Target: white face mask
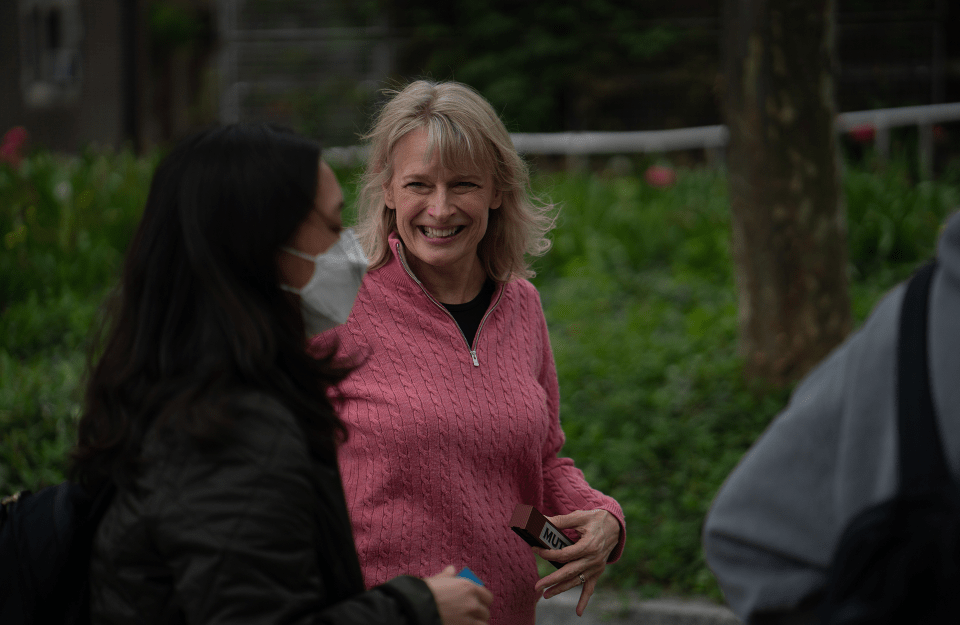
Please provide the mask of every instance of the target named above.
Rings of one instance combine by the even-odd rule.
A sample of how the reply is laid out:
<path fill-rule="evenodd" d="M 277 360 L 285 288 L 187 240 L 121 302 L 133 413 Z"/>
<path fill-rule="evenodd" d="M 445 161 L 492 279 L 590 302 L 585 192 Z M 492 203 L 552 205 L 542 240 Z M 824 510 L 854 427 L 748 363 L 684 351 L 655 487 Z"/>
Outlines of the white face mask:
<path fill-rule="evenodd" d="M 352 229 L 345 229 L 341 234 L 340 239 L 324 253 L 313 256 L 289 247 L 280 248 L 287 252 L 314 263 L 314 272 L 304 287 L 297 289 L 284 284 L 279 285 L 282 289 L 298 294 L 301 300 L 301 309 L 307 335 L 312 336 L 341 324 L 347 321 L 367 267 L 368 263 L 361 246 Z"/>

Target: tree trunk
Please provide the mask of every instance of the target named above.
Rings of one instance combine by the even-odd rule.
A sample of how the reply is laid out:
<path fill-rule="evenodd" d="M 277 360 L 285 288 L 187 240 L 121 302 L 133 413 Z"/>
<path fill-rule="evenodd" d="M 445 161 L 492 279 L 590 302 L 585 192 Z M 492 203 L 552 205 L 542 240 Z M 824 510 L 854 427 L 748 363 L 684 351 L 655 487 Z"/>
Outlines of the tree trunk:
<path fill-rule="evenodd" d="M 733 228 L 733 251 L 739 300 L 740 353 L 746 358 L 746 376 L 785 385 L 799 379 L 846 337 L 851 325 L 847 273 L 846 227 L 836 135 L 834 131 L 835 109 L 833 85 L 835 0 L 725 0 L 725 80 L 723 108 L 730 134 L 728 150 L 728 176 Z"/>

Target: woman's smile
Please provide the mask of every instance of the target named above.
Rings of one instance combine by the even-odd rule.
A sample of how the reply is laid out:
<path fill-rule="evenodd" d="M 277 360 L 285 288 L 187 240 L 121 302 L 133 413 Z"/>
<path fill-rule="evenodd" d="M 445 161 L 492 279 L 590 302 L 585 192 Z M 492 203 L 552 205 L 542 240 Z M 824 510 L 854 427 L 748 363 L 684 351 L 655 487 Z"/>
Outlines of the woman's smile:
<path fill-rule="evenodd" d="M 463 231 L 464 226 L 458 226 L 450 228 L 434 228 L 427 226 L 419 226 L 419 230 L 423 233 L 426 238 L 431 239 L 437 239 L 441 240 L 445 239 L 449 239 Z"/>

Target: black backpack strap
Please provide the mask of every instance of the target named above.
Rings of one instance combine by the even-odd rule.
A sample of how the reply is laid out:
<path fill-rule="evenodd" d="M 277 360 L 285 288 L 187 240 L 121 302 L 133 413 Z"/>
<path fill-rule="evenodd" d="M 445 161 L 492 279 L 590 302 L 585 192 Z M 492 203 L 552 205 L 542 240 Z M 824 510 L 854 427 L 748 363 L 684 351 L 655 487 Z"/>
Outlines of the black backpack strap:
<path fill-rule="evenodd" d="M 72 532 L 68 553 L 52 593 L 57 600 L 38 614 L 38 622 L 54 622 L 66 625 L 90 625 L 89 583 L 88 579 L 93 543 L 100 522 L 112 502 L 117 488 L 111 480 L 92 490 L 88 490 L 78 485 L 70 485 L 85 492 L 86 498 L 82 504 L 67 502 L 61 493 L 61 501 L 55 503 L 55 516 L 59 525 L 70 524 Z"/>
<path fill-rule="evenodd" d="M 928 365 L 927 334 L 930 285 L 937 265 L 935 260 L 920 268 L 908 282 L 901 310 L 898 349 L 898 429 L 899 433 L 901 493 L 917 493 L 932 490 L 949 482 L 950 475 L 940 440 L 935 410 L 931 397 Z"/>

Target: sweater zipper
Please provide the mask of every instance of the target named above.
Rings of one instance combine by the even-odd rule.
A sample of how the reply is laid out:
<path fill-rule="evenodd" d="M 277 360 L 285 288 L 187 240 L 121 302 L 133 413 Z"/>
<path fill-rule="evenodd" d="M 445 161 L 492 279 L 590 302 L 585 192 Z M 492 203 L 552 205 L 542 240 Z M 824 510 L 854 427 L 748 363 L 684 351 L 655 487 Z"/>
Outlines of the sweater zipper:
<path fill-rule="evenodd" d="M 449 310 L 434 298 L 425 288 L 409 267 L 402 252 L 400 243 L 396 243 L 397 255 L 405 271 L 415 282 L 430 301 L 448 316 L 457 328 L 461 335 L 471 357 L 474 366 L 479 367 L 479 361 L 475 347 L 478 341 L 481 332 L 487 319 L 498 305 L 504 290 L 500 288 L 496 302 L 490 307 L 482 318 L 474 337 L 474 346 L 471 346 L 467 339 L 465 334 Z"/>

